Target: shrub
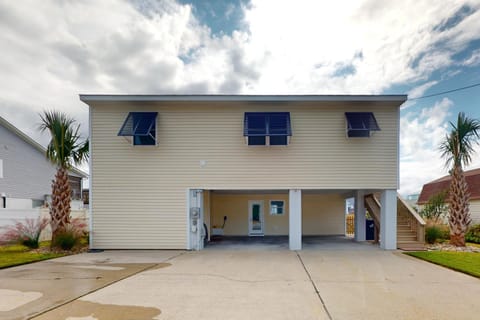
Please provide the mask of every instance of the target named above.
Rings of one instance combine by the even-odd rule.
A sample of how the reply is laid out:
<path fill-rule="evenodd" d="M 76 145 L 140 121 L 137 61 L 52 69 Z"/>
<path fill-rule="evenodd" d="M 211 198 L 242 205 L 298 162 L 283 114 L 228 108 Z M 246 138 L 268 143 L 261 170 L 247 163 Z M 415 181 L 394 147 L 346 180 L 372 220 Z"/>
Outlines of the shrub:
<path fill-rule="evenodd" d="M 448 190 L 446 190 L 433 195 L 428 199 L 428 201 L 420 212 L 419 212 L 422 217 L 427 220 L 430 220 L 436 224 L 442 221 L 447 214 L 448 210 L 448 206 L 445 202 L 446 198 L 448 194 Z"/>
<path fill-rule="evenodd" d="M 86 225 L 81 220 L 77 219 L 73 219 L 69 225 L 62 231 L 58 233 L 52 245 L 52 246 L 61 248 L 63 250 L 70 250 L 79 242 L 81 238 L 85 236 L 86 231 L 85 233 L 84 229 Z"/>
<path fill-rule="evenodd" d="M 437 240 L 442 239 L 443 232 L 439 226 L 434 225 L 426 228 L 425 233 L 425 241 L 430 244 L 437 242 Z"/>
<path fill-rule="evenodd" d="M 465 240 L 468 242 L 471 242 L 480 244 L 480 224 L 476 224 L 469 228 L 469 229 L 465 236 Z"/>
<path fill-rule="evenodd" d="M 25 219 L 25 222 L 16 221 L 14 225 L 6 227 L 6 230 L 0 238 L 0 242 L 9 243 L 19 243 L 24 245 L 30 248 L 35 249 L 39 247 L 39 238 L 41 233 L 45 228 L 48 224 L 48 219 L 42 219 L 38 218 L 36 219 Z"/>
<path fill-rule="evenodd" d="M 66 230 L 61 232 L 56 236 L 54 246 L 60 248 L 64 250 L 71 250 L 77 243 L 79 239 L 71 230 Z"/>
<path fill-rule="evenodd" d="M 441 232 L 441 236 L 440 239 L 445 240 L 449 240 L 450 238 L 450 231 L 448 226 L 446 225 L 442 225 L 440 228 Z"/>

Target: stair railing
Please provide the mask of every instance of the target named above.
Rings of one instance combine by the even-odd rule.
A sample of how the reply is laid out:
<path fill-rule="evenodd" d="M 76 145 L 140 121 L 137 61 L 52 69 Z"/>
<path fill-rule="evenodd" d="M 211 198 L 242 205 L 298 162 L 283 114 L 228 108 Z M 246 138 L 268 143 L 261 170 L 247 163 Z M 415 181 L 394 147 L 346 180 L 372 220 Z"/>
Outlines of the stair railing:
<path fill-rule="evenodd" d="M 417 236 L 417 241 L 424 243 L 425 235 L 425 227 L 426 223 L 420 215 L 397 193 L 397 219 L 400 218 L 405 220 L 409 226 L 411 230 L 415 232 Z"/>

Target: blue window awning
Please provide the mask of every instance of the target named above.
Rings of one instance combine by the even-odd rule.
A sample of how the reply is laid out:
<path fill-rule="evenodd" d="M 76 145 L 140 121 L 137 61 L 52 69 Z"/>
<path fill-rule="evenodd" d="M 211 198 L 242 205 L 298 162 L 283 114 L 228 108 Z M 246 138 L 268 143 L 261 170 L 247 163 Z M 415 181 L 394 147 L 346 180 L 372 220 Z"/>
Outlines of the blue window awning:
<path fill-rule="evenodd" d="M 244 116 L 244 136 L 291 136 L 292 134 L 290 120 L 290 112 L 246 112 Z"/>
<path fill-rule="evenodd" d="M 380 127 L 379 127 L 374 115 L 372 112 L 346 112 L 345 115 L 347 122 L 347 137 L 370 137 L 370 131 L 380 131 Z"/>
<path fill-rule="evenodd" d="M 148 136 L 155 127 L 155 123 L 158 112 L 130 112 L 127 117 L 122 126 L 117 136 Z"/>
<path fill-rule="evenodd" d="M 133 145 L 156 145 L 156 124 L 157 112 L 130 112 L 124 122 L 121 128 L 118 133 L 118 136 L 129 136 L 133 137 Z"/>

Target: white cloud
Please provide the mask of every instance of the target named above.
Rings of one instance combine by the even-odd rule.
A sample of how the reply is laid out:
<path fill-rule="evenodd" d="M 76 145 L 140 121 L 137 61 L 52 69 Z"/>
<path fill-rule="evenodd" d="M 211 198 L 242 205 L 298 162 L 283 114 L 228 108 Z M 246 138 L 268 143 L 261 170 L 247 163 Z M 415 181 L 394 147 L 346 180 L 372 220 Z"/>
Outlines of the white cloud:
<path fill-rule="evenodd" d="M 174 0 L 158 1 L 134 1 L 130 3 L 118 0 L 66 2 L 44 1 L 41 6 L 34 0 L 1 3 L 0 42 L 4 44 L 2 61 L 0 61 L 2 97 L 5 101 L 24 102 L 27 95 L 36 111 L 46 106 L 78 105 L 77 92 L 161 93 L 165 92 L 186 93 L 379 93 L 391 85 L 426 79 L 431 72 L 452 63 L 452 55 L 461 50 L 471 40 L 479 37 L 478 33 L 470 31 L 480 29 L 479 10 L 454 27 L 442 32 L 434 31 L 435 26 L 452 15 L 462 4 L 455 1 L 446 1 L 436 5 L 429 1 L 386 2 L 370 1 L 339 1 L 332 3 L 313 1 L 284 2 L 261 0 L 243 8 L 247 30 L 234 32 L 232 36 L 214 37 L 207 25 L 202 25 L 193 14 L 191 6 L 177 4 Z M 335 76 L 342 67 L 352 71 L 342 76 Z M 438 44 L 453 41 L 455 46 Z"/>
<path fill-rule="evenodd" d="M 415 99 L 420 97 L 423 96 L 426 91 L 430 88 L 438 83 L 438 81 L 434 80 L 425 83 L 419 86 L 415 87 L 409 91 L 407 92 L 408 98 L 409 99 Z M 407 100 L 401 107 L 402 111 L 413 106 L 416 104 L 416 100 Z"/>
<path fill-rule="evenodd" d="M 441 32 L 434 29 L 442 21 L 447 19 L 465 3 L 448 1 L 435 5 L 430 1 L 362 1 L 346 1 L 326 2 L 298 1 L 294 3 L 260 0 L 253 2 L 251 9 L 246 11 L 246 19 L 251 31 L 249 46 L 259 54 L 265 52 L 269 58 L 260 70 L 261 75 L 257 88 L 262 92 L 363 93 L 378 93 L 394 84 L 399 84 L 424 80 L 434 71 L 452 64 L 452 56 L 463 49 L 473 39 L 478 39 L 479 35 L 470 31 L 480 29 L 480 11 L 476 12 L 457 25 Z M 331 78 L 338 64 L 354 66 L 356 72 L 352 75 L 344 78 Z M 362 59 L 354 58 L 360 51 Z"/>
<path fill-rule="evenodd" d="M 470 66 L 468 67 L 480 65 L 480 49 L 477 49 L 472 52 L 471 56 L 464 61 L 463 61 L 462 65 L 465 66 Z"/>
<path fill-rule="evenodd" d="M 439 146 L 444 139 L 449 129 L 447 123 L 449 112 L 453 104 L 451 100 L 445 98 L 435 103 L 432 107 L 422 109 L 420 112 L 410 112 L 400 119 L 400 148 L 401 152 L 400 157 L 401 182 L 400 191 L 403 194 L 417 193 L 423 184 L 438 177 L 442 174 L 446 174 L 446 170 L 444 166 L 444 161 L 439 150 Z"/>

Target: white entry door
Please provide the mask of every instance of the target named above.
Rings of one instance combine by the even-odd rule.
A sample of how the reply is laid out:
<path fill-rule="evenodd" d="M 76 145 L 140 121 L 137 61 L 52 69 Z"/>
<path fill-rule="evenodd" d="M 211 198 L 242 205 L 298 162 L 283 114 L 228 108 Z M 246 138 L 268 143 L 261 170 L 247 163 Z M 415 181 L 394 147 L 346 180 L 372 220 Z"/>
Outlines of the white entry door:
<path fill-rule="evenodd" d="M 263 201 L 255 201 L 251 200 L 253 201 L 249 201 L 249 236 L 264 236 L 264 213 L 263 211 L 264 205 Z"/>

